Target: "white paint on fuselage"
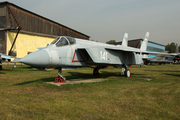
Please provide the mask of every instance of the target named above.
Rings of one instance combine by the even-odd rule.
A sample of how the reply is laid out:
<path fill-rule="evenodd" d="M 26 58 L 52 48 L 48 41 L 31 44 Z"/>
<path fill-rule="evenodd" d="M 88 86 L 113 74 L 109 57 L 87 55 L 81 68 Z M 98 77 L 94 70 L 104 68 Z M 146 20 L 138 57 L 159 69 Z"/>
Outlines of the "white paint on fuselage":
<path fill-rule="evenodd" d="M 78 48 L 92 48 L 90 49 L 96 52 L 91 54 L 91 56 L 95 56 L 93 57 L 97 62 L 105 64 L 112 64 L 113 66 L 113 63 L 119 64 L 126 63 L 126 62 L 131 63 L 131 58 L 128 57 L 131 57 L 124 53 L 121 55 L 119 55 L 107 50 L 104 48 L 109 48 L 111 49 L 125 51 L 131 49 L 131 51 L 138 51 L 142 52 L 140 50 L 136 48 L 128 47 L 120 45 L 114 45 L 97 42 L 91 41 L 75 38 L 76 42 L 76 44 L 63 46 L 58 47 L 57 48 L 55 44 L 53 45 L 48 46 L 46 49 L 52 49 L 52 51 L 57 51 L 49 53 L 52 54 L 49 56 L 53 56 L 52 61 L 54 60 L 58 67 L 59 66 L 85 66 L 89 65 L 84 61 L 85 62 L 81 62 L 82 60 L 81 54 L 80 56 L 79 53 L 75 53 L 75 52 L 77 49 Z M 137 56 L 133 62 L 135 64 L 137 59 L 141 63 L 140 56 Z M 72 62 L 74 58 L 77 59 L 76 62 Z M 50 65 L 54 65 L 54 63 L 50 62 Z M 59 61 L 58 63 L 57 65 L 57 61 Z M 77 62 L 78 61 L 79 59 L 79 62 Z M 117 53 L 119 53 L 118 51 Z M 52 55 L 53 54 L 55 55 Z"/>

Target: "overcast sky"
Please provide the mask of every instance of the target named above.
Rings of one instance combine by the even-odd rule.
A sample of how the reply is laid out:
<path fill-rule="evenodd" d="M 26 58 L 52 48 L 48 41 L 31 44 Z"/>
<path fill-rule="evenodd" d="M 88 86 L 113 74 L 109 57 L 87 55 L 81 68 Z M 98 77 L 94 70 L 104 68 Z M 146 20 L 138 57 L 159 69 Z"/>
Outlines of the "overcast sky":
<path fill-rule="evenodd" d="M 40 15 L 59 23 L 76 30 L 85 34 L 91 37 L 90 39 L 101 42 L 106 42 L 112 40 L 121 41 L 126 31 L 128 34 L 130 39 L 144 38 L 146 32 L 148 31 L 150 32 L 150 36 L 149 40 L 155 42 L 165 45 L 172 42 L 178 42 L 180 45 L 180 0 L 87 0 L 42 0 L 6 0 L 9 2 Z"/>

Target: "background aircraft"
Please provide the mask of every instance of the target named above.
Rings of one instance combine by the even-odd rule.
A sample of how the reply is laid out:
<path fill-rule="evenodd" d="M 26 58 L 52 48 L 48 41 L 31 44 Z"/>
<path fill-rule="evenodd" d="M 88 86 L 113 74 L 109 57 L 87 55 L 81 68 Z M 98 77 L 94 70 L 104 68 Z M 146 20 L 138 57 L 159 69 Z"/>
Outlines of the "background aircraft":
<path fill-rule="evenodd" d="M 1 65 L 3 60 L 7 59 L 10 60 L 12 59 L 10 58 L 14 56 L 10 56 L 0 53 L 0 71 L 2 69 L 2 65 Z"/>
<path fill-rule="evenodd" d="M 53 41 L 52 41 L 50 45 L 45 48 L 29 54 L 20 60 L 20 62 L 24 63 L 33 67 L 46 68 L 55 67 L 59 69 L 58 73 L 58 77 L 59 77 L 65 80 L 65 78 L 61 75 L 62 69 L 63 68 L 83 67 L 88 66 L 96 66 L 94 69 L 93 74 L 95 75 L 99 74 L 98 70 L 107 66 L 122 67 L 122 72 L 126 77 L 130 77 L 130 71 L 131 70 L 127 69 L 130 65 L 140 65 L 143 63 L 142 56 L 144 54 L 158 54 L 153 52 L 148 52 L 146 51 L 148 39 L 149 37 L 149 32 L 147 32 L 144 40 L 140 49 L 129 47 L 127 45 L 127 36 L 128 38 L 127 32 L 125 35 L 123 39 L 124 44 L 120 45 L 113 45 L 96 42 L 75 38 L 64 36 L 58 37 Z"/>
<path fill-rule="evenodd" d="M 8 60 L 10 63 L 12 57 L 13 59 L 14 57 L 14 62 L 18 62 L 21 58 L 15 58 L 17 57 L 7 55 L 0 53 L 0 71 L 2 69 L 2 65 L 1 65 L 3 61 Z"/>
<path fill-rule="evenodd" d="M 0 54 L 1 59 L 6 59 L 10 60 L 11 58 L 12 57 L 14 56 L 9 56 L 1 53 Z"/>
<path fill-rule="evenodd" d="M 174 63 L 179 63 L 180 61 L 180 55 L 178 45 L 176 42 L 176 53 L 175 54 L 177 55 L 173 56 L 166 56 L 165 59 L 168 60 L 173 60 Z"/>
<path fill-rule="evenodd" d="M 149 63 L 158 63 L 159 65 L 169 63 L 169 64 L 175 62 L 173 61 L 174 57 L 178 54 L 170 53 L 167 52 L 169 51 L 166 51 L 162 53 L 168 53 L 167 54 L 161 55 L 163 54 L 157 55 L 155 56 L 157 57 L 149 58 L 143 58 L 144 64 L 147 65 Z M 165 59 L 165 58 L 168 54 L 169 56 L 169 59 Z"/>
<path fill-rule="evenodd" d="M 180 57 L 180 54 L 178 53 L 179 49 L 178 51 L 178 46 L 176 43 L 176 53 L 168 53 L 168 51 L 162 52 L 167 54 L 159 54 L 155 56 L 157 57 L 149 58 L 147 57 L 143 58 L 144 64 L 147 65 L 149 63 L 158 63 L 159 65 L 169 63 L 173 63 L 177 60 L 179 62 L 178 58 Z"/>

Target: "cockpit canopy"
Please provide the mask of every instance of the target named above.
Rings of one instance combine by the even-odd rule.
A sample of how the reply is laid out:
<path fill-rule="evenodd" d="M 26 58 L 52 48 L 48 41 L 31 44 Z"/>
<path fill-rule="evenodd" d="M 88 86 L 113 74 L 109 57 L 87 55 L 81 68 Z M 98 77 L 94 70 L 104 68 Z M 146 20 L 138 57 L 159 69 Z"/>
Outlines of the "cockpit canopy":
<path fill-rule="evenodd" d="M 51 44 L 54 44 L 58 47 L 62 46 L 71 45 L 76 43 L 76 40 L 74 38 L 66 36 L 60 36 L 62 37 L 57 37 L 53 42 L 52 40 Z"/>

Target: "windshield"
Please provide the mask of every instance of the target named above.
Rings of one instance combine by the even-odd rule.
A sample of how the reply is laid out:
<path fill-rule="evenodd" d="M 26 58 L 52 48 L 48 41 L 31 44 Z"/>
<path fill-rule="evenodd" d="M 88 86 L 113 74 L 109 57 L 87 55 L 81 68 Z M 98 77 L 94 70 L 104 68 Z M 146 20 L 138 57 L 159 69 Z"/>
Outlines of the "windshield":
<path fill-rule="evenodd" d="M 51 44 L 55 44 L 59 39 L 61 37 L 57 37 L 56 39 L 51 42 Z"/>
<path fill-rule="evenodd" d="M 63 37 L 61 37 L 61 38 L 56 44 L 57 47 L 62 46 L 68 45 L 68 41 Z"/>
<path fill-rule="evenodd" d="M 77 43 L 76 42 L 74 38 L 66 36 L 66 37 L 69 41 L 70 45 Z"/>
<path fill-rule="evenodd" d="M 61 36 L 63 37 L 57 37 L 56 39 L 51 42 L 51 45 L 55 44 L 57 47 L 62 46 L 69 45 L 70 44 L 71 45 L 76 43 L 76 40 L 74 38 L 66 36 Z"/>

